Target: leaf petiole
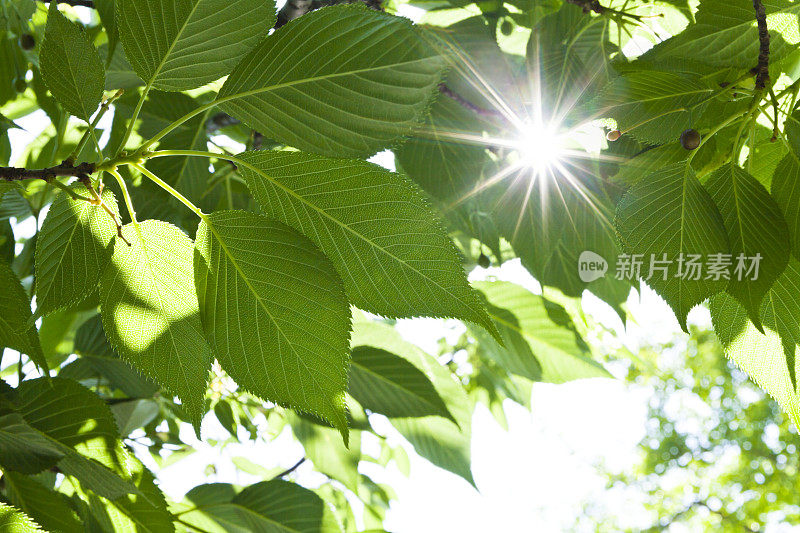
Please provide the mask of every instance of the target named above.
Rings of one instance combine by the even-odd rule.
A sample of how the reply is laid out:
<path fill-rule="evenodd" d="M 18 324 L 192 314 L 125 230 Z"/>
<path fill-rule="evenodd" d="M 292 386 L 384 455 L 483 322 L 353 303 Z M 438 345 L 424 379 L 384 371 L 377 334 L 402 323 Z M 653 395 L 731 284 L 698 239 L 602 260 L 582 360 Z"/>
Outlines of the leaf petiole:
<path fill-rule="evenodd" d="M 142 165 L 137 163 L 131 163 L 131 166 L 137 169 L 144 175 L 168 192 L 182 203 L 199 217 L 203 220 L 207 220 L 207 215 L 203 213 L 201 209 L 194 204 L 175 189 L 165 182 Z"/>

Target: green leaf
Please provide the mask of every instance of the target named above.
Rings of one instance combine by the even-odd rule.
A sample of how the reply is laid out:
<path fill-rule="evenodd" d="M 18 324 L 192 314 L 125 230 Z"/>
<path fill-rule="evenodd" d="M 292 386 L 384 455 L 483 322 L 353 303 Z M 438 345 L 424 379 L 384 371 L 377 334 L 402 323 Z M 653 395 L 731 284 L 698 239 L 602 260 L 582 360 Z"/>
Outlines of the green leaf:
<path fill-rule="evenodd" d="M 239 154 L 239 170 L 265 214 L 280 220 L 309 236 L 331 260 L 342 278 L 352 305 L 367 311 L 393 317 L 432 316 L 457 318 L 473 322 L 495 332 L 475 293 L 468 285 L 455 248 L 434 211 L 428 206 L 420 192 L 407 178 L 363 161 L 330 159 L 301 153 L 257 151 Z"/>
<path fill-rule="evenodd" d="M 35 533 L 43 531 L 31 518 L 15 508 L 0 502 L 0 530 L 9 533 Z"/>
<path fill-rule="evenodd" d="M 650 71 L 641 71 L 622 74 L 605 87 L 594 103 L 600 115 L 613 118 L 617 123 L 618 129 L 642 141 L 657 144 L 677 140 L 682 132 L 692 126 L 692 120 L 699 117 L 713 89 L 701 82 L 699 78 L 670 72 Z"/>
<path fill-rule="evenodd" d="M 154 475 L 136 459 L 129 456 L 126 465 L 132 474 L 132 480 L 136 487 L 137 493 L 110 500 L 92 495 L 83 495 L 89 499 L 92 514 L 104 531 L 147 533 L 173 533 L 175 529 L 173 522 L 174 517 L 167 511 L 165 497 L 155 483 Z"/>
<path fill-rule="evenodd" d="M 168 391 L 181 399 L 197 431 L 205 408 L 204 399 L 213 356 L 210 348 L 203 338 L 197 298 L 195 291 L 192 261 L 193 249 L 191 240 L 177 228 L 164 222 L 149 220 L 136 225 L 128 224 L 121 230 L 131 247 L 117 238 L 111 261 L 101 276 L 100 289 L 102 317 L 104 329 L 110 343 L 121 356 Z"/>
<path fill-rule="evenodd" d="M 111 469 L 118 467 L 122 455 L 117 445 L 118 433 L 112 414 L 102 399 L 78 383 L 68 379 L 54 378 L 47 380 L 41 378 L 22 382 L 18 389 L 18 410 L 28 424 L 58 442 L 76 450 L 82 454 L 95 459 Z"/>
<path fill-rule="evenodd" d="M 365 409 L 391 417 L 415 417 L 437 415 L 454 420 L 433 385 L 423 371 L 407 360 L 400 356 L 381 349 L 367 346 L 358 346 L 352 350 L 349 385 L 349 392 Z"/>
<path fill-rule="evenodd" d="M 781 210 L 767 190 L 750 174 L 736 165 L 725 165 L 708 179 L 706 186 L 721 214 L 728 233 L 732 263 L 735 269 L 739 255 L 747 257 L 761 256 L 757 280 L 738 276 L 733 270 L 727 290 L 745 307 L 751 320 L 757 328 L 761 329 L 759 310 L 762 299 L 785 268 L 790 256 L 789 232 Z"/>
<path fill-rule="evenodd" d="M 130 474 L 125 466 L 127 454 L 121 445 L 113 416 L 102 399 L 75 381 L 61 378 L 41 379 L 23 381 L 18 388 L 17 409 L 29 425 L 49 437 L 64 455 L 57 466 L 64 474 L 76 477 L 86 488 L 112 500 L 137 490 L 127 479 Z"/>
<path fill-rule="evenodd" d="M 344 445 L 335 430 L 309 420 L 300 416 L 295 415 L 290 418 L 290 422 L 294 435 L 304 448 L 306 457 L 313 463 L 316 470 L 340 482 L 350 490 L 357 492 L 360 478 L 358 470 L 358 465 L 361 458 L 361 431 L 351 429 L 348 446 Z M 367 418 L 361 409 L 361 418 Z"/>
<path fill-rule="evenodd" d="M 119 389 L 131 398 L 143 398 L 152 397 L 159 388 L 155 383 L 144 377 L 126 362 L 120 359 L 109 344 L 103 330 L 101 316 L 98 314 L 86 321 L 77 331 L 74 344 L 75 353 L 81 355 L 97 373 L 109 381 L 110 385 Z"/>
<path fill-rule="evenodd" d="M 215 405 L 213 410 L 220 424 L 235 438 L 237 437 L 237 428 L 238 426 L 232 409 L 230 403 L 224 400 L 220 400 Z"/>
<path fill-rule="evenodd" d="M 197 233 L 195 261 L 195 275 L 202 319 L 206 334 L 222 366 L 241 387 L 270 401 L 317 415 L 334 425 L 347 441 L 344 395 L 347 381 L 348 349 L 347 340 L 350 327 L 350 310 L 340 279 L 330 262 L 309 240 L 288 226 L 253 213 L 238 211 L 219 211 L 203 219 Z"/>
<path fill-rule="evenodd" d="M 697 22 L 680 34 L 659 44 L 641 58 L 646 60 L 681 59 L 690 59 L 714 66 L 752 69 L 759 54 L 759 40 L 752 0 L 702 0 L 694 17 Z M 765 0 L 763 4 L 767 12 L 767 21 L 770 31 L 770 61 L 776 63 L 795 50 L 800 40 L 800 31 L 798 24 L 800 5 L 790 0 Z"/>
<path fill-rule="evenodd" d="M 110 406 L 119 430 L 120 435 L 127 436 L 133 431 L 148 424 L 156 418 L 160 412 L 159 405 L 153 400 L 142 399 L 122 402 Z"/>
<path fill-rule="evenodd" d="M 106 79 L 105 90 L 130 89 L 143 85 L 143 82 L 135 72 L 126 57 L 122 47 L 116 47 L 110 60 L 108 58 L 109 49 L 108 44 L 104 44 L 97 48 L 106 65 Z"/>
<path fill-rule="evenodd" d="M 5 472 L 3 477 L 6 487 L 6 491 L 10 502 L 30 516 L 49 531 L 79 531 L 83 528 L 74 512 L 70 507 L 66 496 L 53 490 L 31 477 L 11 472 Z"/>
<path fill-rule="evenodd" d="M 437 466 L 460 476 L 474 485 L 470 464 L 470 447 L 471 425 L 473 406 L 463 387 L 453 376 L 450 370 L 441 365 L 432 357 L 414 345 L 404 341 L 392 327 L 382 324 L 361 319 L 354 322 L 352 346 L 367 346 L 387 351 L 403 358 L 425 373 L 455 421 L 439 416 L 390 418 L 390 422 L 412 445 L 417 453 Z"/>
<path fill-rule="evenodd" d="M 47 366 L 40 344 L 38 333 L 32 320 L 30 302 L 20 282 L 11 269 L 4 261 L 0 260 L 0 346 L 5 346 L 26 354 L 40 367 L 46 370 Z"/>
<path fill-rule="evenodd" d="M 730 253 L 727 232 L 721 216 L 713 200 L 697 179 L 693 170 L 684 164 L 676 164 L 647 176 L 632 186 L 618 204 L 615 222 L 624 252 L 630 255 L 640 254 L 643 261 L 641 276 L 672 308 L 682 328 L 686 330 L 686 318 L 692 308 L 727 287 L 728 279 L 706 279 L 705 268 L 699 279 L 681 275 L 690 271 L 681 269 L 681 258 L 688 262 L 690 255 L 699 255 L 701 264 L 707 262 L 710 255 Z M 650 256 L 659 261 L 665 259 L 669 262 L 667 271 L 655 270 L 650 272 Z"/>
<path fill-rule="evenodd" d="M 482 339 L 480 348 L 487 351 L 490 358 L 509 372 L 536 381 L 562 383 L 577 379 L 611 376 L 600 363 L 592 359 L 589 350 L 577 333 L 563 307 L 531 293 L 519 285 L 507 282 L 477 282 L 473 285 L 486 296 L 490 315 L 497 325 L 505 344 L 505 349 L 489 338 Z"/>
<path fill-rule="evenodd" d="M 272 480 L 251 485 L 237 494 L 231 485 L 219 483 L 197 486 L 186 494 L 186 511 L 181 512 L 181 519 L 186 522 L 209 533 L 246 533 L 254 531 L 273 533 L 341 533 L 334 515 L 322 499 L 313 492 L 298 485 L 280 480 Z"/>
<path fill-rule="evenodd" d="M 47 315 L 59 309 L 71 306 L 80 302 L 96 289 L 102 272 L 111 257 L 110 243 L 116 234 L 116 223 L 101 207 L 82 200 L 74 200 L 65 193 L 61 191 L 51 206 L 38 237 L 35 257 L 37 316 Z M 116 199 L 110 190 L 104 190 L 102 197 L 105 203 L 114 213 L 118 214 Z M 72 188 L 78 195 L 89 197 L 89 191 L 83 185 Z"/>
<path fill-rule="evenodd" d="M 0 7 L 0 29 L 9 31 L 16 34 L 20 34 L 28 30 L 28 22 L 36 10 L 36 2 L 33 0 L 5 0 Z"/>
<path fill-rule="evenodd" d="M 232 72 L 217 97 L 220 108 L 266 136 L 300 149 L 331 156 L 360 157 L 370 155 L 394 143 L 420 120 L 430 101 L 444 65 L 435 45 L 407 20 L 353 5 L 322 8 L 292 21 L 262 41 Z"/>
<path fill-rule="evenodd" d="M 57 8 L 57 3 L 53 2 L 49 9 L 45 34 L 41 47 L 39 60 L 43 79 L 54 97 L 71 114 L 87 122 L 98 107 L 105 85 L 105 71 L 99 53 L 89 41 L 85 33 L 61 14 Z"/>
<path fill-rule="evenodd" d="M 800 340 L 800 299 L 796 288 L 800 285 L 800 262 L 793 258 L 763 300 L 760 311 L 760 318 L 765 333 L 759 332 L 749 319 L 746 310 L 733 298 L 726 294 L 717 295 L 710 301 L 710 306 L 714 328 L 725 350 L 726 355 L 754 381 L 777 401 L 783 411 L 787 413 L 795 424 L 800 423 L 800 402 L 796 390 L 796 379 L 798 363 L 798 344 Z"/>
<path fill-rule="evenodd" d="M 229 73 L 242 57 L 250 51 L 268 32 L 275 22 L 275 5 L 269 0 L 245 0 L 234 2 L 223 0 L 116 0 L 117 14 L 116 18 L 121 40 L 128 59 L 136 72 L 148 86 L 165 91 L 180 91 L 195 88 L 220 78 Z"/>
<path fill-rule="evenodd" d="M 115 56 L 118 49 L 121 53 L 122 50 L 116 46 L 119 40 L 119 34 L 116 21 L 116 15 L 115 0 L 94 0 L 94 6 L 98 13 L 100 19 L 106 31 L 108 41 L 105 45 L 110 52 Z M 116 88 L 123 88 L 121 87 L 107 87 L 107 89 Z M 106 61 L 106 65 L 108 68 L 108 62 Z"/>
<path fill-rule="evenodd" d="M 486 122 L 451 98 L 439 97 L 432 106 L 426 119 L 408 141 L 394 151 L 400 166 L 418 185 L 435 198 L 443 202 L 455 202 L 462 199 L 473 189 L 480 179 L 482 171 L 490 161 L 489 154 L 484 146 L 465 143 L 453 138 L 456 131 L 458 135 L 469 135 L 480 137 L 487 126 Z"/>
<path fill-rule="evenodd" d="M 800 161 L 796 155 L 789 153 L 778 165 L 772 178 L 771 191 L 772 196 L 780 207 L 788 227 L 792 253 L 795 257 L 800 258 Z"/>
<path fill-rule="evenodd" d="M 13 413 L 0 417 L 0 464 L 4 470 L 8 470 L 30 474 L 35 474 L 55 465 L 64 455 L 56 446 L 38 432 L 29 426 L 19 414 Z"/>

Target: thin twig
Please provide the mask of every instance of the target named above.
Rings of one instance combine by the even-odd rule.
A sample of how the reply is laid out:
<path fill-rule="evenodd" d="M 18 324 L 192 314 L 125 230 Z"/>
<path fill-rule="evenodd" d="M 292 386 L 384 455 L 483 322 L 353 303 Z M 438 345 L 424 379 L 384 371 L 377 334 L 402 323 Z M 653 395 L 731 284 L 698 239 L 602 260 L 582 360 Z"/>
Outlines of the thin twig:
<path fill-rule="evenodd" d="M 306 461 L 306 457 L 303 457 L 292 466 L 277 475 L 272 479 L 276 479 L 284 477 L 295 471 L 298 468 Z"/>

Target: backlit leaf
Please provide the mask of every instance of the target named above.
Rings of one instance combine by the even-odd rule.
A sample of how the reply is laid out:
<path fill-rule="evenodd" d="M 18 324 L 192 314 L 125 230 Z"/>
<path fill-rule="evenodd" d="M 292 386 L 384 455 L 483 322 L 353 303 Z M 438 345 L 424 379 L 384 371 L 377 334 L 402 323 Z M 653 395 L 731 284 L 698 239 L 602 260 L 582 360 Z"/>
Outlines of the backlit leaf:
<path fill-rule="evenodd" d="M 213 356 L 210 348 L 203 337 L 194 282 L 192 261 L 193 247 L 189 238 L 175 227 L 161 221 L 144 221 L 137 226 L 128 223 L 122 231 L 131 246 L 116 238 L 112 259 L 102 276 L 100 286 L 101 305 L 104 330 L 111 344 L 120 355 L 143 373 L 180 398 L 197 429 L 204 410 L 204 398 Z"/>
<path fill-rule="evenodd" d="M 195 264 L 195 275 L 202 319 L 206 334 L 222 366 L 240 386 L 270 401 L 318 415 L 332 424 L 347 438 L 344 397 L 347 379 L 348 351 L 347 341 L 350 327 L 350 313 L 340 278 L 331 264 L 312 242 L 288 226 L 256 214 L 242 211 L 219 211 L 203 219 L 197 233 Z"/>

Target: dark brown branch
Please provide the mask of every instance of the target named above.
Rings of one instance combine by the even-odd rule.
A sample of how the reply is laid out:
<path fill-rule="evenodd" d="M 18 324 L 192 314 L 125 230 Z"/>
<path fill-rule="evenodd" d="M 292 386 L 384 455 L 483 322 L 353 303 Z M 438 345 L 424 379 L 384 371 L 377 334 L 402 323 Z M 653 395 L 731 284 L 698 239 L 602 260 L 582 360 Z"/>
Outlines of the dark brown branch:
<path fill-rule="evenodd" d="M 502 113 L 496 110 L 490 109 L 485 109 L 474 104 L 452 90 L 444 83 L 440 83 L 438 87 L 440 93 L 452 99 L 458 103 L 463 107 L 479 115 L 489 117 L 503 117 Z"/>
<path fill-rule="evenodd" d="M 61 176 L 68 176 L 82 178 L 87 175 L 92 174 L 95 170 L 95 163 L 82 163 L 75 165 L 66 161 L 56 166 L 43 169 L 32 169 L 12 167 L 0 167 L 0 181 L 19 181 L 29 179 L 40 179 L 49 182 L 56 177 Z"/>
<path fill-rule="evenodd" d="M 58 4 L 66 4 L 72 6 L 80 6 L 84 7 L 93 8 L 94 4 L 92 0 L 58 0 Z M 39 0 L 45 3 L 50 3 L 50 0 Z"/>
<path fill-rule="evenodd" d="M 766 86 L 769 80 L 770 39 L 768 27 L 766 19 L 766 11 L 761 0 L 753 0 L 753 6 L 755 10 L 758 27 L 759 39 L 760 45 L 759 50 L 758 63 L 754 70 L 756 77 L 755 88 L 762 91 Z"/>

